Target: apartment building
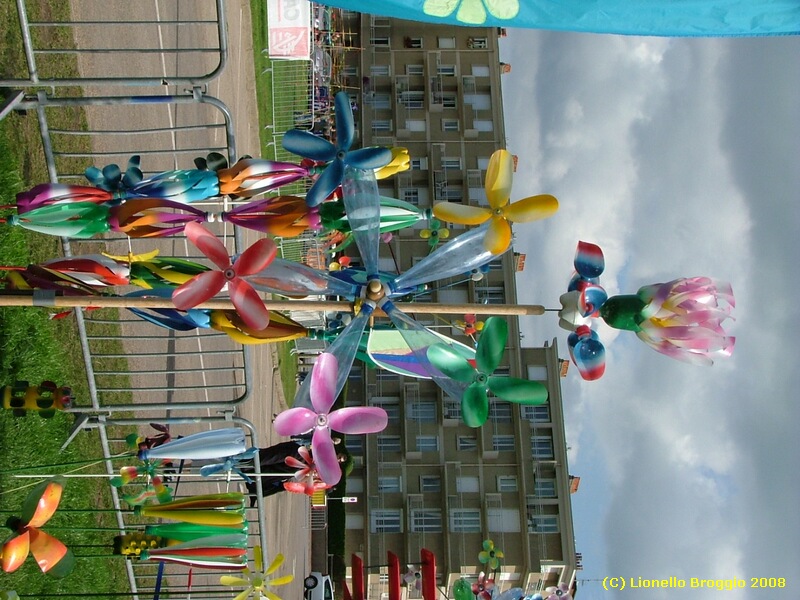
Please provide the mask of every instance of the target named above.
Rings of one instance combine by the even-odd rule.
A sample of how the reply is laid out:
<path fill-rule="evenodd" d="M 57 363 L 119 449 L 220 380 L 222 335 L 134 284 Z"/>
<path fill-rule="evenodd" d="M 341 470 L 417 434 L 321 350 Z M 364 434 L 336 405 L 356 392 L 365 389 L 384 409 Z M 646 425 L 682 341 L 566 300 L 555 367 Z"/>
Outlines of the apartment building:
<path fill-rule="evenodd" d="M 554 343 L 542 348 L 521 348 L 517 318 L 509 318 L 509 337 L 505 360 L 498 372 L 544 382 L 550 392 L 548 405 L 521 406 L 491 399 L 489 420 L 481 429 L 468 428 L 460 419 L 460 401 L 445 396 L 434 383 L 355 365 L 350 378 L 348 404 L 370 404 L 383 407 L 389 415 L 389 425 L 380 435 L 347 438 L 348 447 L 356 457 L 356 467 L 348 479 L 347 494 L 359 500 L 347 505 L 347 554 L 359 553 L 367 567 L 368 598 L 381 598 L 386 592 L 386 552 L 392 551 L 414 568 L 422 546 L 436 555 L 440 586 L 449 591 L 459 577 L 475 579 L 482 568 L 477 558 L 483 541 L 490 538 L 506 555 L 496 584 L 505 589 L 516 586 L 532 591 L 561 582 L 573 583 L 577 567 L 570 502 L 571 477 L 568 473 L 560 381 L 565 366 Z M 380 182 L 381 193 L 429 209 L 437 200 L 485 205 L 484 178 L 490 155 L 505 144 L 500 78 L 510 69 L 499 62 L 498 37 L 504 33 L 496 28 L 458 28 L 410 22 L 345 12 L 343 18 L 351 33 L 341 81 L 353 98 L 360 145 L 407 146 L 412 159 L 410 171 Z M 500 304 L 516 302 L 516 257 L 509 253 L 493 261 L 480 279 L 470 276 L 432 286 L 414 299 L 419 302 Z M 431 251 L 430 222 L 399 232 L 381 250 L 382 269 L 403 272 Z M 469 344 L 473 343 L 453 323 L 464 315 L 417 316 L 418 321 Z M 463 229 L 442 224 L 453 238 Z M 406 592 L 408 598 L 421 597 L 412 584 Z"/>

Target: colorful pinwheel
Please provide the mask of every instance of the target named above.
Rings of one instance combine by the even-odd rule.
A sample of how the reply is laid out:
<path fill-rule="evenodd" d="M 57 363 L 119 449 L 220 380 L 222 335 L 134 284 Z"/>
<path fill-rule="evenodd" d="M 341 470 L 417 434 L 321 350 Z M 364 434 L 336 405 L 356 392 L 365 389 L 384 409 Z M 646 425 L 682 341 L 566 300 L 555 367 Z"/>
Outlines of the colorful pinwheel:
<path fill-rule="evenodd" d="M 550 586 L 544 589 L 547 595 L 544 600 L 572 600 L 572 596 L 568 584 L 562 582 L 557 586 Z"/>
<path fill-rule="evenodd" d="M 68 575 L 75 567 L 75 559 L 71 551 L 59 540 L 38 529 L 48 522 L 58 508 L 63 492 L 63 483 L 57 477 L 40 483 L 33 488 L 24 501 L 20 517 L 10 517 L 5 525 L 17 534 L 4 543 L 0 551 L 0 567 L 7 573 L 15 571 L 22 565 L 29 553 L 32 553 L 42 572 L 58 578 Z"/>
<path fill-rule="evenodd" d="M 189 496 L 158 505 L 150 505 L 138 506 L 134 508 L 135 514 L 147 517 L 169 519 L 197 525 L 226 527 L 234 529 L 241 528 L 245 522 L 244 511 L 244 495 L 236 491 L 216 494 Z"/>
<path fill-rule="evenodd" d="M 242 158 L 230 167 L 220 169 L 216 172 L 219 179 L 220 193 L 238 197 L 249 198 L 270 190 L 286 185 L 310 175 L 316 174 L 317 168 L 313 167 L 308 168 L 304 166 L 286 162 L 279 162 L 255 158 Z"/>
<path fill-rule="evenodd" d="M 378 169 L 390 163 L 393 158 L 389 148 L 373 147 L 350 151 L 354 138 L 354 121 L 349 97 L 346 92 L 340 92 L 335 95 L 336 145 L 307 131 L 294 129 L 286 132 L 283 138 L 283 147 L 290 152 L 317 161 L 329 163 L 306 195 L 306 202 L 311 208 L 319 205 L 338 187 L 342 184 L 345 172 L 345 166 L 368 170 Z"/>
<path fill-rule="evenodd" d="M 226 534 L 207 536 L 162 547 L 143 549 L 139 555 L 139 560 L 181 564 L 195 568 L 244 570 L 246 568 L 247 534 L 239 532 L 231 532 Z"/>
<path fill-rule="evenodd" d="M 620 295 L 609 298 L 604 289 L 597 282 L 605 267 L 602 250 L 594 244 L 579 241 L 574 262 L 576 272 L 570 282 L 567 293 L 561 296 L 560 326 L 572 332 L 568 339 L 570 355 L 583 379 L 594 380 L 602 376 L 605 369 L 605 349 L 596 332 L 590 328 L 588 318 L 600 316 L 611 327 L 633 331 L 643 341 L 655 350 L 672 358 L 699 365 L 712 365 L 714 357 L 724 357 L 732 354 L 735 338 L 727 335 L 722 326 L 736 303 L 730 284 L 705 277 L 683 278 L 660 284 L 644 286 L 634 295 Z"/>
<path fill-rule="evenodd" d="M 479 600 L 492 600 L 492 596 L 495 584 L 493 578 L 487 578 L 485 572 L 480 572 L 477 581 L 471 585 L 472 592 L 477 598 Z"/>
<path fill-rule="evenodd" d="M 0 222 L 45 234 L 81 239 L 88 239 L 99 233 L 104 233 L 109 230 L 108 219 L 109 209 L 107 205 L 84 201 L 65 204 L 59 204 L 47 205 L 27 211 L 23 214 L 10 215 L 7 219 L 0 219 Z"/>
<path fill-rule="evenodd" d="M 419 235 L 422 239 L 428 240 L 428 244 L 431 249 L 435 248 L 437 244 L 441 241 L 449 238 L 450 234 L 450 230 L 442 227 L 441 221 L 435 218 L 431 217 L 429 219 L 429 227 L 425 229 L 420 230 Z"/>
<path fill-rule="evenodd" d="M 118 165 L 113 163 L 106 166 L 101 170 L 97 167 L 93 166 L 88 167 L 84 173 L 87 180 L 94 186 L 113 193 L 124 193 L 143 180 L 144 176 L 140 168 L 140 155 L 134 155 L 129 159 L 124 175 Z"/>
<path fill-rule="evenodd" d="M 289 436 L 300 435 L 313 431 L 311 450 L 320 477 L 325 484 L 333 486 L 341 479 L 341 472 L 330 430 L 347 434 L 358 435 L 378 432 L 384 429 L 388 423 L 388 414 L 380 407 L 349 407 L 330 411 L 336 399 L 336 383 L 339 369 L 337 357 L 328 353 L 321 353 L 311 373 L 310 398 L 314 410 L 303 407 L 291 408 L 278 415 L 274 422 L 275 431 L 280 435 Z"/>
<path fill-rule="evenodd" d="M 287 456 L 285 460 L 286 465 L 298 470 L 294 473 L 294 480 L 285 482 L 283 487 L 288 491 L 294 493 L 301 493 L 311 496 L 317 491 L 329 488 L 330 486 L 320 480 L 310 453 L 306 446 L 302 446 L 297 450 L 302 460 L 299 460 L 292 456 Z"/>
<path fill-rule="evenodd" d="M 253 573 L 248 569 L 244 569 L 244 577 L 226 575 L 220 576 L 220 584 L 230 586 L 248 586 L 245 590 L 236 596 L 233 600 L 246 600 L 251 597 L 256 599 L 263 598 L 270 600 L 280 600 L 280 597 L 271 591 L 271 587 L 289 584 L 294 578 L 293 574 L 286 575 L 279 577 L 268 579 L 285 561 L 283 554 L 277 554 L 271 564 L 262 573 L 263 565 L 262 550 L 260 546 L 254 546 L 255 568 L 257 572 Z"/>
<path fill-rule="evenodd" d="M 162 461 L 145 461 L 143 465 L 137 466 L 124 466 L 120 468 L 120 476 L 110 479 L 110 485 L 119 488 L 134 482 L 141 477 L 145 477 L 145 486 L 138 494 L 125 494 L 121 497 L 129 504 L 133 506 L 142 505 L 153 497 L 160 503 L 172 501 L 172 492 L 164 483 L 163 477 L 156 470 L 162 466 Z"/>
<path fill-rule="evenodd" d="M 478 321 L 476 314 L 470 313 L 464 315 L 464 321 L 455 321 L 454 326 L 464 331 L 464 334 L 471 337 L 482 331 L 485 325 L 485 321 Z"/>
<path fill-rule="evenodd" d="M 406 585 L 410 588 L 413 586 L 416 590 L 421 590 L 422 586 L 421 573 L 418 569 L 410 568 L 403 576 L 403 580 Z"/>
<path fill-rule="evenodd" d="M 546 194 L 528 197 L 510 204 L 511 185 L 514 167 L 512 154 L 504 150 L 498 150 L 491 156 L 486 174 L 485 187 L 487 198 L 490 208 L 454 203 L 437 203 L 433 209 L 434 216 L 445 221 L 467 225 L 478 225 L 490 220 L 490 226 L 485 239 L 485 248 L 496 255 L 502 254 L 510 245 L 512 237 L 511 223 L 522 223 L 547 218 L 558 210 L 558 202 L 555 197 Z"/>
<path fill-rule="evenodd" d="M 237 311 L 247 325 L 258 330 L 265 329 L 269 323 L 269 314 L 263 302 L 251 285 L 241 277 L 257 273 L 268 266 L 277 255 L 277 247 L 272 240 L 262 239 L 256 242 L 232 263 L 224 246 L 218 239 L 201 225 L 194 223 L 188 223 L 185 229 L 186 237 L 220 269 L 199 274 L 173 291 L 173 302 L 178 309 L 187 310 L 211 298 L 223 289 L 227 283 L 232 302 Z"/>
<path fill-rule="evenodd" d="M 158 459 L 217 459 L 222 457 L 233 456 L 245 452 L 245 436 L 242 429 L 233 427 L 222 429 L 205 431 L 174 439 L 157 447 L 140 449 L 138 456 L 142 461 Z"/>
<path fill-rule="evenodd" d="M 240 463 L 248 461 L 252 461 L 258 452 L 258 448 L 252 447 L 239 454 L 228 457 L 218 463 L 203 465 L 200 470 L 201 476 L 208 477 L 220 473 L 234 473 L 238 475 L 247 483 L 253 483 L 253 480 L 241 470 Z"/>
<path fill-rule="evenodd" d="M 446 344 L 434 344 L 427 351 L 428 358 L 433 366 L 446 376 L 461 383 L 461 411 L 464 422 L 471 427 L 480 427 L 487 421 L 489 409 L 488 389 L 499 398 L 514 403 L 531 405 L 546 403 L 548 396 L 547 389 L 542 383 L 523 379 L 497 376 L 492 374 L 500 364 L 508 335 L 508 325 L 501 317 L 489 317 L 486 322 L 476 347 L 475 368 L 468 359 Z"/>
<path fill-rule="evenodd" d="M 486 564 L 491 570 L 496 571 L 500 566 L 500 559 L 504 558 L 504 553 L 499 549 L 495 547 L 494 542 L 490 539 L 488 539 L 483 542 L 482 546 L 483 550 L 479 553 L 478 558 L 481 564 Z"/>

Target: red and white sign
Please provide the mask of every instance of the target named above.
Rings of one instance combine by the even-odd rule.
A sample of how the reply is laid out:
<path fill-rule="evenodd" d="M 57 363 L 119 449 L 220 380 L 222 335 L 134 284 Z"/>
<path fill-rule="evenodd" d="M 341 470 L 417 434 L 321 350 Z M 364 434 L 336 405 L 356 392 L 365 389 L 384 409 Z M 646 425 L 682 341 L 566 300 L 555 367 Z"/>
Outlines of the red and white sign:
<path fill-rule="evenodd" d="M 269 50 L 269 57 L 275 59 L 309 59 L 310 55 L 311 29 L 310 15 L 311 3 L 307 0 L 268 0 L 267 7 Z"/>

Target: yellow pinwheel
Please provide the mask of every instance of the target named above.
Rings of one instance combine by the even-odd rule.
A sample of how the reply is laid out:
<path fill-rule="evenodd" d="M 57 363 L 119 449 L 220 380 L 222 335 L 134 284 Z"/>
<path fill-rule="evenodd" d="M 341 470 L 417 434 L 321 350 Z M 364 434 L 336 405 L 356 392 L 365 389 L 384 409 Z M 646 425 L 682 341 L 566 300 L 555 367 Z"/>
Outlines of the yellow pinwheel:
<path fill-rule="evenodd" d="M 244 585 L 249 586 L 233 599 L 236 600 L 246 600 L 250 598 L 258 599 L 265 598 L 269 600 L 280 600 L 282 599 L 269 589 L 274 586 L 289 584 L 294 578 L 293 574 L 286 575 L 271 579 L 266 578 L 273 573 L 285 562 L 283 554 L 277 554 L 267 569 L 262 572 L 263 566 L 263 558 L 261 546 L 254 546 L 254 553 L 256 573 L 252 573 L 248 568 L 243 571 L 244 577 L 229 575 L 220 576 L 220 584 L 230 586 Z"/>
<path fill-rule="evenodd" d="M 445 202 L 436 204 L 433 209 L 434 216 L 442 220 L 465 225 L 479 225 L 491 219 L 484 243 L 486 249 L 497 255 L 502 254 L 510 245 L 512 236 L 511 223 L 529 222 L 549 217 L 558 210 L 558 202 L 556 198 L 547 194 L 532 196 L 510 203 L 510 196 L 513 174 L 513 157 L 507 150 L 498 150 L 491 156 L 486 174 L 485 187 L 487 198 L 490 208 Z"/>

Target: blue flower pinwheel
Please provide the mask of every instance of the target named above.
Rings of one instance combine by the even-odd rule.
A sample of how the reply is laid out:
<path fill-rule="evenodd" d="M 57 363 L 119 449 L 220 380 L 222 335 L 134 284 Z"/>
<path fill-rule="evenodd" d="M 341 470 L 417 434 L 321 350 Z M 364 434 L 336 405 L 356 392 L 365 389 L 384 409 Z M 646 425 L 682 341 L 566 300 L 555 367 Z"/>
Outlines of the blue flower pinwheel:
<path fill-rule="evenodd" d="M 94 186 L 113 193 L 118 192 L 123 193 L 132 188 L 144 179 L 140 166 L 140 155 L 133 155 L 129 160 L 124 174 L 118 165 L 114 163 L 107 165 L 101 169 L 92 165 L 85 170 L 85 178 Z"/>
<path fill-rule="evenodd" d="M 252 461 L 258 452 L 258 448 L 252 447 L 239 454 L 225 458 L 221 462 L 202 466 L 200 470 L 201 476 L 206 477 L 219 473 L 234 473 L 240 476 L 247 484 L 252 484 L 253 480 L 240 469 L 240 462 Z"/>
<path fill-rule="evenodd" d="M 366 170 L 371 170 L 383 167 L 392 161 L 392 151 L 383 147 L 371 147 L 350 151 L 355 136 L 354 121 L 349 97 L 346 92 L 340 92 L 335 95 L 336 145 L 307 131 L 294 129 L 286 132 L 283 138 L 283 147 L 290 152 L 315 161 L 329 163 L 306 195 L 306 202 L 309 207 L 319 206 L 343 181 L 346 166 Z"/>
<path fill-rule="evenodd" d="M 434 344 L 427 350 L 427 357 L 431 364 L 443 374 L 458 383 L 461 390 L 461 408 L 462 418 L 466 425 L 474 428 L 482 426 L 488 418 L 489 404 L 487 389 L 499 398 L 514 403 L 530 405 L 546 403 L 548 396 L 547 388 L 539 382 L 510 377 L 498 376 L 493 374 L 500 364 L 503 356 L 508 335 L 508 325 L 501 317 L 490 317 L 486 321 L 476 347 L 475 364 L 445 344 Z"/>

